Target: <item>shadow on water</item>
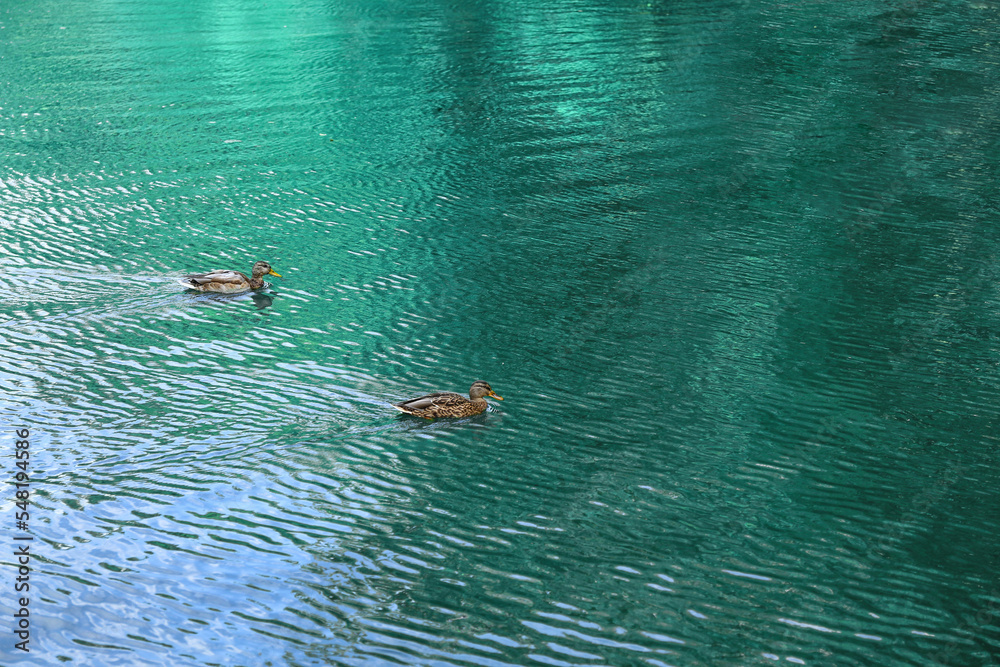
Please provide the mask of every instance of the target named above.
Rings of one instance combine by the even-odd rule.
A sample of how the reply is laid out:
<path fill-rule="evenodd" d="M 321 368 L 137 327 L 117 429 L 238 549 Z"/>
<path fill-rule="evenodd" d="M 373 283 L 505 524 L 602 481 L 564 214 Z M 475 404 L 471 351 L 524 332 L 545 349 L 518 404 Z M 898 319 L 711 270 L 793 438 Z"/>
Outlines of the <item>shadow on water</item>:
<path fill-rule="evenodd" d="M 234 294 L 203 293 L 192 290 L 187 290 L 181 295 L 185 300 L 194 304 L 211 304 L 225 307 L 230 304 L 242 310 L 243 304 L 250 302 L 261 315 L 267 315 L 266 310 L 274 305 L 275 293 L 265 293 L 261 291 L 251 291 Z M 232 313 L 232 317 L 238 321 L 244 321 L 245 316 Z"/>
<path fill-rule="evenodd" d="M 478 415 L 462 418 L 447 418 L 430 420 L 402 413 L 378 417 L 363 424 L 355 424 L 340 428 L 333 427 L 328 423 L 317 423 L 313 420 L 297 424 L 295 428 L 288 431 L 284 436 L 310 447 L 328 447 L 336 441 L 360 437 L 381 436 L 394 437 L 400 435 L 411 434 L 423 438 L 432 438 L 436 435 L 456 435 L 471 428 L 478 429 L 488 429 L 496 426 L 497 415 L 488 411 Z M 387 404 L 383 404 L 387 411 L 392 408 Z M 373 403 L 378 401 L 372 397 Z"/>
<path fill-rule="evenodd" d="M 484 427 L 488 425 L 488 411 L 470 417 L 427 419 L 404 413 L 395 416 L 394 422 L 405 428 L 403 430 L 415 432 L 440 430 L 456 428 L 467 426 Z"/>
<path fill-rule="evenodd" d="M 268 294 L 255 293 L 250 296 L 258 310 L 263 310 L 273 305 L 273 297 Z"/>

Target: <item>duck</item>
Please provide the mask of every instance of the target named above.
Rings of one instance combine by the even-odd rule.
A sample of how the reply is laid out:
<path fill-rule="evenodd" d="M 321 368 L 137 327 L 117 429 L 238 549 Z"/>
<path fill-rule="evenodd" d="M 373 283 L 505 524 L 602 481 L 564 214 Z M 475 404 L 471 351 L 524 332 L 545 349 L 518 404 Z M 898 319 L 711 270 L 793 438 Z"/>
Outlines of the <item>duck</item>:
<path fill-rule="evenodd" d="M 502 397 L 496 394 L 488 383 L 483 381 L 476 381 L 471 386 L 468 398 L 458 393 L 450 392 L 438 392 L 394 404 L 393 407 L 404 413 L 427 419 L 444 418 L 456 418 L 476 415 L 485 411 L 488 404 L 484 397 L 488 396 L 503 401 Z"/>
<path fill-rule="evenodd" d="M 281 276 L 273 270 L 269 263 L 265 261 L 258 261 L 252 267 L 251 278 L 235 270 L 215 270 L 201 274 L 193 274 L 185 276 L 179 280 L 180 284 L 190 289 L 207 292 L 230 293 L 259 289 L 264 286 L 263 275 Z"/>

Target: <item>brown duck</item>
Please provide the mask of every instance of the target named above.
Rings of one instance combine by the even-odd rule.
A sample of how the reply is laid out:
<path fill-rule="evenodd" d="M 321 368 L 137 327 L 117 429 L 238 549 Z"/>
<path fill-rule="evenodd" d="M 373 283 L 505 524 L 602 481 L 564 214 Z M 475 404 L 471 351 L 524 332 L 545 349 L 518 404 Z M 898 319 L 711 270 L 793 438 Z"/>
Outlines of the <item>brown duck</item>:
<path fill-rule="evenodd" d="M 479 414 L 485 411 L 488 404 L 484 397 L 489 396 L 502 401 L 502 397 L 495 394 L 490 385 L 483 381 L 475 381 L 470 389 L 469 398 L 453 392 L 437 392 L 392 405 L 399 411 L 427 419 L 465 417 Z"/>
<path fill-rule="evenodd" d="M 281 276 L 275 272 L 267 261 L 258 261 L 253 265 L 251 278 L 238 271 L 228 270 L 214 270 L 207 273 L 187 275 L 180 279 L 180 284 L 190 289 L 209 292 L 230 293 L 259 289 L 264 285 L 263 275 Z"/>

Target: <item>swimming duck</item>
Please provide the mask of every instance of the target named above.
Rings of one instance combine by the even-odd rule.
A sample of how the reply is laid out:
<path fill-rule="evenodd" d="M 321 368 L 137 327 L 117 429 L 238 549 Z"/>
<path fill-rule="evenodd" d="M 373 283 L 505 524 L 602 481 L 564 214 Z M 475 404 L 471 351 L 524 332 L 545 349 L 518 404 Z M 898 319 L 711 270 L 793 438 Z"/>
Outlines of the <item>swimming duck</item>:
<path fill-rule="evenodd" d="M 479 414 L 485 411 L 488 406 L 484 396 L 489 396 L 502 401 L 502 397 L 496 395 L 489 384 L 483 381 L 475 381 L 471 387 L 468 398 L 453 392 L 437 392 L 392 405 L 398 410 L 405 413 L 428 419 L 465 417 Z"/>
<path fill-rule="evenodd" d="M 207 273 L 188 275 L 179 280 L 180 284 L 190 289 L 209 292 L 229 293 L 260 289 L 264 283 L 262 276 L 269 275 L 280 277 L 266 261 L 258 261 L 253 265 L 251 278 L 240 272 L 229 270 L 214 270 Z"/>

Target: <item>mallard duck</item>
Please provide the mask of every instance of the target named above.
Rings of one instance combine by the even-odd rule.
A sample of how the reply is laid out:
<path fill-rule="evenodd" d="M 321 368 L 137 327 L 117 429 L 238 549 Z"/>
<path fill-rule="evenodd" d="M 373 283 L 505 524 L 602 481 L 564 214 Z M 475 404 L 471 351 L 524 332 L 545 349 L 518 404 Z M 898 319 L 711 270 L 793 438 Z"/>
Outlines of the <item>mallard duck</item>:
<path fill-rule="evenodd" d="M 262 276 L 267 275 L 279 276 L 266 261 L 258 261 L 253 265 L 251 278 L 240 272 L 231 270 L 214 270 L 207 273 L 187 275 L 180 279 L 180 284 L 190 289 L 209 292 L 229 293 L 260 289 L 264 283 Z"/>
<path fill-rule="evenodd" d="M 489 384 L 483 381 L 475 381 L 470 389 L 469 398 L 455 392 L 437 392 L 392 405 L 399 411 L 427 419 L 465 417 L 479 414 L 485 411 L 487 407 L 487 403 L 484 397 L 489 396 L 502 401 L 502 397 L 496 395 Z"/>

